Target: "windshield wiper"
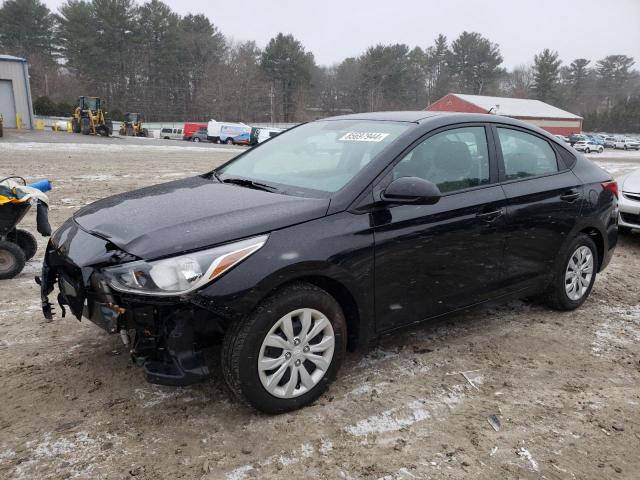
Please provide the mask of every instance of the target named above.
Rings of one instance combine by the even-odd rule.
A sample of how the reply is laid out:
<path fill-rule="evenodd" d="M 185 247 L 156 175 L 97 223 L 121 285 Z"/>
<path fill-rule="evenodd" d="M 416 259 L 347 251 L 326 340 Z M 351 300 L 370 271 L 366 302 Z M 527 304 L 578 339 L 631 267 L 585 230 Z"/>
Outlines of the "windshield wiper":
<path fill-rule="evenodd" d="M 271 192 L 279 190 L 276 187 L 266 184 L 247 179 L 241 178 L 230 177 L 222 180 L 223 183 L 228 183 L 255 189 L 260 190 Z"/>

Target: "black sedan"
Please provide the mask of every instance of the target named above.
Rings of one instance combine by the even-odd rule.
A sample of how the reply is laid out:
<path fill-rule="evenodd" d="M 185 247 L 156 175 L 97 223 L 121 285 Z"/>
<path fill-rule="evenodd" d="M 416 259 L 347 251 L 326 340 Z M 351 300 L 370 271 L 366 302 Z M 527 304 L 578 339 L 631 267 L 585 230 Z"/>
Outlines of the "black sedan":
<path fill-rule="evenodd" d="M 302 407 L 318 397 L 335 377 L 347 351 L 366 346 L 382 334 L 493 300 L 538 296 L 554 309 L 573 310 L 589 296 L 597 274 L 610 262 L 617 239 L 617 184 L 591 161 L 540 129 L 502 116 L 427 112 L 391 112 L 342 116 L 301 125 L 243 153 L 210 173 L 107 198 L 83 208 L 57 230 L 48 245 L 40 281 L 44 314 L 51 319 L 53 307 L 48 298 L 57 285 L 59 305 L 121 337 L 150 382 L 182 386 L 207 378 L 208 372 L 202 349 L 221 341 L 223 377 L 237 397 L 264 412 L 283 412 Z"/>

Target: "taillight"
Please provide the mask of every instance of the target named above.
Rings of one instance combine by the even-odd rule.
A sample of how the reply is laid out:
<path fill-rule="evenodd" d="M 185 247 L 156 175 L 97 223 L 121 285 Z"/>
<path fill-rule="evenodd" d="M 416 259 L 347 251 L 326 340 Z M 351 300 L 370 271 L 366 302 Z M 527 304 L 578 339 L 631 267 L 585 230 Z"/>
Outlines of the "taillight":
<path fill-rule="evenodd" d="M 612 193 L 617 199 L 619 198 L 618 185 L 616 181 L 609 181 L 601 183 L 602 188 L 606 191 L 608 191 Z"/>

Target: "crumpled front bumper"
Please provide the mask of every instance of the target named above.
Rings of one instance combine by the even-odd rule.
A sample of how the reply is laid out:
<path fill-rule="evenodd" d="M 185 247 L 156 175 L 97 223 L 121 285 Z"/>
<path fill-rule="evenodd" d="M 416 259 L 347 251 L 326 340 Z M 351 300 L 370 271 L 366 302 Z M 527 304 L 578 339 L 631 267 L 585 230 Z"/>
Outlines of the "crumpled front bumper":
<path fill-rule="evenodd" d="M 43 315 L 49 320 L 53 320 L 55 307 L 49 299 L 57 286 L 59 292 L 56 299 L 64 318 L 67 308 L 79 321 L 84 317 L 110 333 L 120 333 L 124 342 L 130 346 L 133 361 L 144 368 L 147 380 L 152 383 L 168 385 L 188 385 L 208 378 L 209 372 L 197 344 L 195 325 L 202 322 L 207 313 L 184 299 L 126 296 L 112 290 L 101 273 L 101 267 L 137 259 L 105 240 L 85 232 L 70 219 L 57 231 L 50 241 L 45 254 L 41 276 L 36 280 L 40 284 Z"/>

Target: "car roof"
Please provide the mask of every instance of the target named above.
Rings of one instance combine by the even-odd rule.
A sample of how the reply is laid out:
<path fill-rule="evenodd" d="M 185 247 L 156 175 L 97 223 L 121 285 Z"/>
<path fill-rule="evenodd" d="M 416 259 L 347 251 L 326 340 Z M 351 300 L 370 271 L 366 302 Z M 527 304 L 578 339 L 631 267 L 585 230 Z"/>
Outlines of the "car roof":
<path fill-rule="evenodd" d="M 317 120 L 319 121 L 355 120 L 388 121 L 414 123 L 423 125 L 434 124 L 442 125 L 467 122 L 481 122 L 498 123 L 523 127 L 539 131 L 539 128 L 531 124 L 510 117 L 493 114 L 466 113 L 458 112 L 423 111 L 387 111 L 383 112 L 372 112 L 352 114 L 330 117 Z"/>
<path fill-rule="evenodd" d="M 422 120 L 441 115 L 446 112 L 418 111 L 387 111 L 383 112 L 371 112 L 351 114 L 329 117 L 321 120 L 364 120 L 387 121 L 408 122 L 417 123 Z"/>

